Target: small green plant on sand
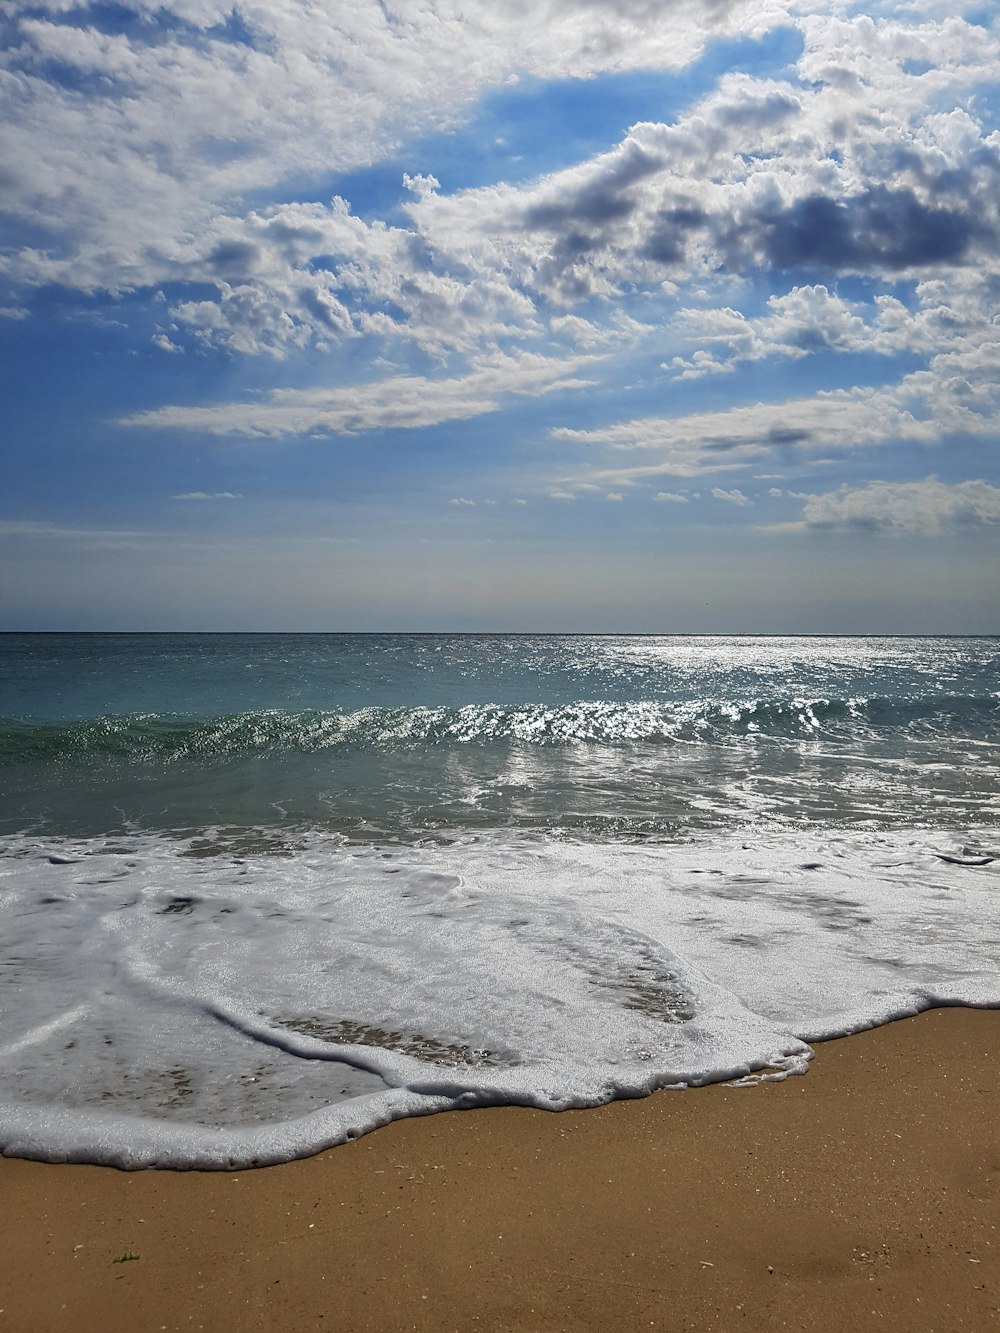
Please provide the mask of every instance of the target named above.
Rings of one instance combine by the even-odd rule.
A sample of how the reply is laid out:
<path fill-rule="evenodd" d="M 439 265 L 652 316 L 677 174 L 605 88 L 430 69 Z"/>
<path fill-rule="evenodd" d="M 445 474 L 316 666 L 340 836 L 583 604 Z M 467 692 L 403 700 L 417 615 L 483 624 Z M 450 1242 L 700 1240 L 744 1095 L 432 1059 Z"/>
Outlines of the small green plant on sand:
<path fill-rule="evenodd" d="M 118 1264 L 138 1260 L 142 1257 L 137 1253 L 132 1251 L 126 1251 L 121 1255 L 113 1259 L 112 1262 Z"/>

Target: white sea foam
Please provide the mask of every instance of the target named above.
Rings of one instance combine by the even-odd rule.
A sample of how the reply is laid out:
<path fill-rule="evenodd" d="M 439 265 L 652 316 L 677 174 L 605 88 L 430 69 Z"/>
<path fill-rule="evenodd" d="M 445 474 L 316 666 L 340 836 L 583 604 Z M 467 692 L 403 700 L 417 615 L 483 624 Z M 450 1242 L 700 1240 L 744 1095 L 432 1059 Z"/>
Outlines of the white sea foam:
<path fill-rule="evenodd" d="M 494 1102 L 577 1108 L 662 1087 L 744 1077 L 753 1071 L 804 1072 L 813 1041 L 870 1026 L 937 1004 L 999 1005 L 1000 836 L 979 830 L 969 847 L 948 834 L 827 831 L 736 834 L 652 845 L 598 844 L 501 833 L 427 846 L 356 847 L 314 834 L 283 854 L 142 835 L 112 844 L 6 839 L 0 860 L 0 1145 L 8 1155 L 138 1166 L 241 1167 L 309 1154 L 402 1116 Z"/>

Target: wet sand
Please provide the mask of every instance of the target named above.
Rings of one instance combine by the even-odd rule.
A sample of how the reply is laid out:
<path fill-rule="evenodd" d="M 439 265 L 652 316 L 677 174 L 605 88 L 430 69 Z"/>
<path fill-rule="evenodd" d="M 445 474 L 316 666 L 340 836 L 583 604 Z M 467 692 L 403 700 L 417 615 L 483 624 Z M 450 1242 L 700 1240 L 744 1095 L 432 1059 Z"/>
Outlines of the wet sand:
<path fill-rule="evenodd" d="M 1000 1012 L 948 1009 L 819 1046 L 809 1075 L 749 1088 L 709 1087 L 558 1115 L 513 1108 L 456 1113 L 402 1122 L 306 1161 L 238 1174 L 142 1172 L 0 1160 L 0 1329 L 18 1333 L 281 1330 L 736 1330 L 777 1329 L 933 1331 L 1000 1329 Z"/>

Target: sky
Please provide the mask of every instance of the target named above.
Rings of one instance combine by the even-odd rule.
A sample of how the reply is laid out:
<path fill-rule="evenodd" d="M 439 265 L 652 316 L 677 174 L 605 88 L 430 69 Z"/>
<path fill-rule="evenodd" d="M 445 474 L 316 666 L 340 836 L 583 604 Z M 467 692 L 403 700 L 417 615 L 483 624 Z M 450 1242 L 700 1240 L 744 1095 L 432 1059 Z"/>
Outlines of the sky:
<path fill-rule="evenodd" d="M 935 0 L 794 4 L 781 0 L 361 0 L 129 0 L 127 4 L 5 0 L 0 12 L 0 630 L 471 630 L 778 633 L 1000 633 L 1000 5 Z"/>

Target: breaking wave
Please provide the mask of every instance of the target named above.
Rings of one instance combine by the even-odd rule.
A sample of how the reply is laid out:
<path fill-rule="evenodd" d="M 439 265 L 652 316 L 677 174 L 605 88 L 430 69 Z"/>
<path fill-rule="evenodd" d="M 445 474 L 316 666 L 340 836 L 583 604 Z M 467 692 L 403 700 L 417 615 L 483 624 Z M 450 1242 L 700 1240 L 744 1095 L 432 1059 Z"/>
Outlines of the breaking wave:
<path fill-rule="evenodd" d="M 560 706 L 475 704 L 454 708 L 364 708 L 353 712 L 254 710 L 202 720 L 163 714 L 112 716 L 44 723 L 17 719 L 0 719 L 0 763 L 107 758 L 166 761 L 235 758 L 264 753 L 313 752 L 336 747 L 359 749 L 504 742 L 538 745 L 723 742 L 736 738 L 811 738 L 861 740 L 892 736 L 1000 741 L 1000 698 L 995 694 L 972 696 L 937 694 L 904 699 L 878 696 L 852 699 L 800 698 L 722 702 L 705 700 L 608 702 L 584 701 Z"/>

